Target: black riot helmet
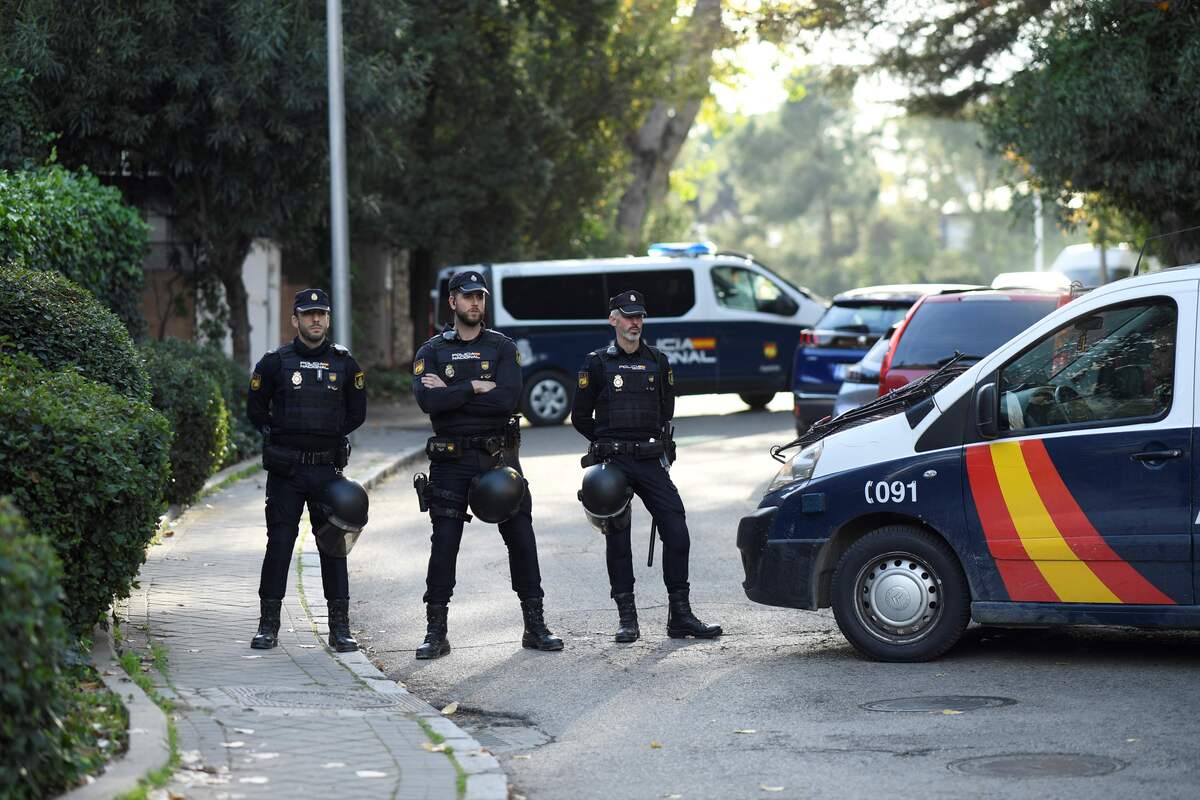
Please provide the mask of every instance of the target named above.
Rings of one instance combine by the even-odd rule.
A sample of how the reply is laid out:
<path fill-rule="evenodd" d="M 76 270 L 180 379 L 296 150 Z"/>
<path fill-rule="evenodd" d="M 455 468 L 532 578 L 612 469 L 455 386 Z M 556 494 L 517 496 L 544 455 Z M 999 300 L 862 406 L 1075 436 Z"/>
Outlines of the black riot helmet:
<path fill-rule="evenodd" d="M 472 479 L 468 494 L 468 503 L 474 516 L 487 523 L 503 523 L 517 514 L 524 499 L 527 489 L 526 481 L 515 469 L 505 466 L 498 466 Z"/>
<path fill-rule="evenodd" d="M 339 475 L 325 486 L 320 506 L 325 513 L 327 520 L 314 534 L 320 552 L 327 556 L 346 557 L 353 547 L 368 521 L 368 496 L 362 485 Z"/>
<path fill-rule="evenodd" d="M 578 494 L 588 520 L 603 533 L 608 533 L 609 523 L 620 519 L 630 513 L 630 504 L 633 493 L 624 472 L 608 463 L 600 463 L 587 468 L 584 473 L 582 487 Z"/>

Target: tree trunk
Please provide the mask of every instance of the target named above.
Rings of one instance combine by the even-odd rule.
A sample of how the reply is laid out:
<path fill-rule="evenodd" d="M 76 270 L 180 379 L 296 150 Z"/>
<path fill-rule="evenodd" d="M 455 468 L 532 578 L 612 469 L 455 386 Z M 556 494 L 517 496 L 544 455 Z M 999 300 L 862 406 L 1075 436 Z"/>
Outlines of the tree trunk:
<path fill-rule="evenodd" d="M 410 304 L 414 350 L 430 337 L 429 326 L 431 312 L 436 311 L 431 304 L 430 293 L 436 284 L 436 270 L 433 263 L 432 252 L 426 248 L 418 248 L 411 251 L 409 262 L 410 296 Z"/>
<path fill-rule="evenodd" d="M 630 182 L 619 203 L 617 217 L 617 227 L 628 252 L 639 250 L 646 218 L 651 207 L 661 202 L 669 190 L 669 174 L 708 91 L 708 77 L 711 70 L 712 52 L 722 33 L 721 0 L 698 0 L 684 36 L 693 45 L 686 49 L 680 63 L 672 71 L 678 76 L 690 76 L 692 80 L 683 80 L 683 91 L 677 96 L 658 100 L 639 129 L 628 137 L 627 143 L 632 153 Z"/>
<path fill-rule="evenodd" d="M 233 361 L 248 370 L 252 367 L 249 338 L 250 328 L 248 313 L 248 295 L 243 281 L 242 268 L 252 242 L 248 238 L 239 237 L 233 241 L 220 243 L 213 246 L 210 253 L 211 265 L 223 288 L 229 313 L 228 322 L 232 341 Z"/>

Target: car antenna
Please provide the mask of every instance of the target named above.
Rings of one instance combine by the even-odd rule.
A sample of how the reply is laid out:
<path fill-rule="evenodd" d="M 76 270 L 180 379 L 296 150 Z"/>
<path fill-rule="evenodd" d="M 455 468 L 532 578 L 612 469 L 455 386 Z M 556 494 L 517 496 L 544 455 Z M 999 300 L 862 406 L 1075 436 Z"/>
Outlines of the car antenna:
<path fill-rule="evenodd" d="M 1200 230 L 1200 225 L 1172 231 L 1154 236 L 1149 237 L 1143 241 L 1135 267 L 1131 276 L 1135 277 L 1139 275 L 1140 266 L 1147 243 L 1153 240 L 1160 239 L 1186 232 Z"/>

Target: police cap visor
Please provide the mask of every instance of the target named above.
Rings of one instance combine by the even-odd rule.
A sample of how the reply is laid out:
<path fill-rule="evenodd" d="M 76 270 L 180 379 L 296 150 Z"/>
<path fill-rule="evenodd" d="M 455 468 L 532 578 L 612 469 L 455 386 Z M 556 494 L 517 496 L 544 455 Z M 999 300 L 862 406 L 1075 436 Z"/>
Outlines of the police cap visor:
<path fill-rule="evenodd" d="M 475 292 L 482 292 L 485 294 L 489 294 L 485 281 L 481 273 L 464 271 L 455 274 L 451 279 L 449 285 L 449 290 L 452 292 L 456 291 L 465 294 Z"/>

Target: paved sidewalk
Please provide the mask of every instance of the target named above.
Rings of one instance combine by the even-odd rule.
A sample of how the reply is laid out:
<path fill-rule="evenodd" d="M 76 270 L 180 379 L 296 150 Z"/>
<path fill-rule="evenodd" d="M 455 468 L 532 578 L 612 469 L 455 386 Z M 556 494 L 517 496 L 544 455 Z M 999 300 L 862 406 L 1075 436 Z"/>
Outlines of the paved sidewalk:
<path fill-rule="evenodd" d="M 166 789 L 188 798 L 287 798 L 333 796 L 349 798 L 456 798 L 461 784 L 467 797 L 505 798 L 506 784 L 496 760 L 446 718 L 374 669 L 362 653 L 335 655 L 324 643 L 327 630 L 318 563 L 305 520 L 301 525 L 304 553 L 298 553 L 284 604 L 279 648 L 267 651 L 252 651 L 248 645 L 258 622 L 257 584 L 265 542 L 263 511 L 265 472 L 202 499 L 173 524 L 175 533 L 150 551 L 133 595 L 122 607 L 123 631 L 130 644 L 145 654 L 152 643 L 167 650 L 169 684 L 159 690 L 176 701 L 175 721 L 183 764 Z M 420 451 L 426 432 L 378 424 L 358 432 L 348 476 L 363 482 L 375 481 L 403 457 Z M 423 724 L 453 745 L 453 759 L 432 745 Z"/>

